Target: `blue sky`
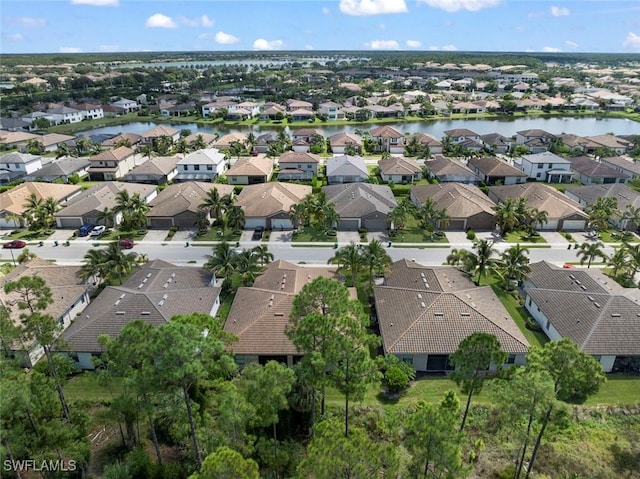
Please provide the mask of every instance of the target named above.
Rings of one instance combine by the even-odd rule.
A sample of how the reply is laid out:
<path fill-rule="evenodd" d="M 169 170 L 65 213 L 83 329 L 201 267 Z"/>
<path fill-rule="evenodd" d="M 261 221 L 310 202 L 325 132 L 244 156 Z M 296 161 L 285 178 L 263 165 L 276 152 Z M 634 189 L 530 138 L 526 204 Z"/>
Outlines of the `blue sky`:
<path fill-rule="evenodd" d="M 300 50 L 526 51 L 541 52 L 640 52 L 640 1 L 584 0 L 332 0 L 189 0 L 2 0 L 0 53 L 157 51 Z"/>

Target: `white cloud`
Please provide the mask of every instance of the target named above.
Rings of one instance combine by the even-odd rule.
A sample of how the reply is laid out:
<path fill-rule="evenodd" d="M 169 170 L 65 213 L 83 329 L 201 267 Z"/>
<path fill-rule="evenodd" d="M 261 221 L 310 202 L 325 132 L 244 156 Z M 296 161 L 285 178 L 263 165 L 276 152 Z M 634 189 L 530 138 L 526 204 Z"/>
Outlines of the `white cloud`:
<path fill-rule="evenodd" d="M 26 27 L 38 27 L 47 25 L 47 20 L 45 18 L 27 17 L 18 17 L 16 18 L 8 18 L 7 23 L 17 24 Z"/>
<path fill-rule="evenodd" d="M 64 46 L 59 48 L 59 52 L 62 53 L 79 53 L 83 51 L 78 47 L 64 47 Z"/>
<path fill-rule="evenodd" d="M 214 21 L 210 19 L 207 15 L 201 15 L 203 16 L 193 18 L 189 18 L 182 16 L 178 16 L 178 21 L 182 24 L 189 27 L 206 27 L 208 28 L 214 26 Z"/>
<path fill-rule="evenodd" d="M 314 47 L 312 45 L 308 44 L 306 45 L 305 46 L 305 50 L 314 50 Z"/>
<path fill-rule="evenodd" d="M 572 48 L 578 48 L 579 46 L 578 44 L 572 41 L 567 40 L 565 43 L 566 45 Z"/>
<path fill-rule="evenodd" d="M 119 4 L 119 0 L 71 0 L 71 4 L 76 4 L 96 6 L 118 6 Z"/>
<path fill-rule="evenodd" d="M 551 6 L 550 11 L 551 15 L 555 17 L 566 16 L 570 15 L 570 10 L 567 8 L 563 7 Z"/>
<path fill-rule="evenodd" d="M 449 44 L 450 45 L 438 46 L 430 46 L 429 45 L 428 50 L 433 51 L 457 51 L 457 47 L 453 45 Z"/>
<path fill-rule="evenodd" d="M 282 48 L 284 44 L 282 40 L 275 40 L 269 41 L 260 37 L 253 42 L 253 50 L 277 50 Z"/>
<path fill-rule="evenodd" d="M 13 34 L 7 34 L 5 38 L 8 40 L 6 41 L 15 42 L 19 42 L 23 40 L 25 38 L 20 33 L 17 33 Z"/>
<path fill-rule="evenodd" d="M 329 8 L 325 7 L 323 7 L 322 10 L 322 14 L 325 15 L 329 15 L 330 13 L 330 12 Z"/>
<path fill-rule="evenodd" d="M 418 48 L 422 46 L 422 44 L 420 41 L 414 40 L 408 40 L 407 39 L 406 44 L 409 48 Z"/>
<path fill-rule="evenodd" d="M 224 31 L 220 31 L 216 33 L 215 37 L 215 41 L 220 44 L 224 44 L 228 45 L 237 43 L 241 40 L 239 38 L 231 34 L 223 32 Z"/>
<path fill-rule="evenodd" d="M 373 40 L 370 42 L 364 43 L 366 47 L 376 50 L 393 50 L 399 48 L 399 43 L 394 40 Z"/>
<path fill-rule="evenodd" d="M 145 26 L 149 28 L 177 28 L 177 25 L 171 17 L 165 15 L 160 13 L 157 13 L 147 18 Z"/>
<path fill-rule="evenodd" d="M 541 49 L 542 52 L 553 53 L 561 52 L 562 50 L 559 48 L 546 46 Z"/>
<path fill-rule="evenodd" d="M 461 10 L 474 11 L 478 11 L 485 8 L 495 7 L 501 3 L 501 0 L 418 0 L 418 3 L 424 3 L 431 7 L 441 9 L 450 12 L 456 12 Z"/>
<path fill-rule="evenodd" d="M 632 32 L 629 32 L 623 43 L 623 46 L 632 50 L 636 50 L 640 51 L 640 35 L 638 35 Z"/>
<path fill-rule="evenodd" d="M 102 52 L 118 52 L 120 49 L 119 45 L 100 45 L 98 49 Z"/>
<path fill-rule="evenodd" d="M 383 14 L 404 13 L 408 11 L 405 0 L 340 0 L 339 8 L 342 13 L 354 16 L 366 16 Z"/>

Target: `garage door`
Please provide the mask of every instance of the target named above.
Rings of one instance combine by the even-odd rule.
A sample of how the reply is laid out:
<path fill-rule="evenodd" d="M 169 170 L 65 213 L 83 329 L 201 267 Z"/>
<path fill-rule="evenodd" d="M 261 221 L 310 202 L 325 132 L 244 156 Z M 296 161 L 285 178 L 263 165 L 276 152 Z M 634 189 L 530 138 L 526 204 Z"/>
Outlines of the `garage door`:
<path fill-rule="evenodd" d="M 338 225 L 338 230 L 345 231 L 356 231 L 359 227 L 359 220 L 357 219 L 341 219 Z"/>
<path fill-rule="evenodd" d="M 274 231 L 281 230 L 289 230 L 293 229 L 293 225 L 291 219 L 281 218 L 283 219 L 271 219 L 270 221 L 271 229 L 276 230 Z"/>
<path fill-rule="evenodd" d="M 558 220 L 549 220 L 546 224 L 541 227 L 539 227 L 539 229 L 547 231 L 554 231 L 558 229 Z"/>
<path fill-rule="evenodd" d="M 170 218 L 151 218 L 149 223 L 152 229 L 168 229 L 172 227 L 173 225 L 173 220 Z"/>
<path fill-rule="evenodd" d="M 387 221 L 385 220 L 376 219 L 376 220 L 371 219 L 369 220 L 365 220 L 364 227 L 371 231 L 383 231 L 387 229 Z"/>
<path fill-rule="evenodd" d="M 448 226 L 446 229 L 449 230 L 456 231 L 460 231 L 464 230 L 466 225 L 466 221 L 463 219 L 451 219 Z"/>
<path fill-rule="evenodd" d="M 563 229 L 566 230 L 584 230 L 585 228 L 585 221 L 583 220 L 565 220 L 563 223 Z"/>
<path fill-rule="evenodd" d="M 79 228 L 81 227 L 83 223 L 81 218 L 57 218 L 57 224 L 59 228 L 70 228 L 74 229 Z"/>
<path fill-rule="evenodd" d="M 266 228 L 266 219 L 264 218 L 247 218 L 245 222 L 245 229 L 255 229 L 255 228 L 260 226 L 261 227 Z"/>

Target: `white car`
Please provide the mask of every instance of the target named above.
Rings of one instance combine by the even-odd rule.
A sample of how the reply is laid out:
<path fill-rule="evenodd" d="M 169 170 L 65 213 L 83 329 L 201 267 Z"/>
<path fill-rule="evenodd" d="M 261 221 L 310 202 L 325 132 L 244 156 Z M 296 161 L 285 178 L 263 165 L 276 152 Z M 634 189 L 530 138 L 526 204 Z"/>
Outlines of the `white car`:
<path fill-rule="evenodd" d="M 102 235 L 105 232 L 106 228 L 104 225 L 97 225 L 99 226 L 95 226 L 91 231 L 89 236 L 94 237 L 98 237 Z"/>

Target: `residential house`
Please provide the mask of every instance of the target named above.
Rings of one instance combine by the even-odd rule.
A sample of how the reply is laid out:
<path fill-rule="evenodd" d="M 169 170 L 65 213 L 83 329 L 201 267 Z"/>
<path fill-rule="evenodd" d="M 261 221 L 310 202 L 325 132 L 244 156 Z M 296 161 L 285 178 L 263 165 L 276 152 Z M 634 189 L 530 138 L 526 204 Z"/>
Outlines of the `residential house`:
<path fill-rule="evenodd" d="M 496 336 L 504 352 L 508 353 L 506 364 L 521 365 L 525 363 L 529 345 L 523 334 L 490 286 L 477 287 L 463 271 L 450 267 L 427 267 L 403 259 L 392 264 L 382 285 L 374 287 L 375 308 L 382 339 L 383 352 L 387 355 L 395 355 L 402 361 L 411 364 L 417 372 L 449 372 L 454 369 L 450 362 L 450 356 L 456 351 L 463 340 L 474 333 L 486 333 Z"/>
<path fill-rule="evenodd" d="M 195 132 L 189 135 L 184 138 L 185 142 L 191 147 L 197 142 L 201 142 L 205 144 L 205 148 L 211 148 L 217 140 L 219 138 L 216 134 Z"/>
<path fill-rule="evenodd" d="M 302 128 L 291 131 L 291 137 L 292 141 L 300 140 L 301 139 L 305 141 L 309 144 L 311 144 L 313 140 L 316 136 L 324 137 L 324 133 L 321 129 L 315 128 Z"/>
<path fill-rule="evenodd" d="M 295 122 L 308 121 L 312 120 L 315 116 L 313 110 L 300 108 L 301 109 L 296 109 L 289 112 L 288 114 L 291 118 L 291 121 Z"/>
<path fill-rule="evenodd" d="M 229 184 L 238 185 L 250 185 L 260 183 L 265 183 L 269 181 L 273 172 L 274 167 L 273 160 L 267 157 L 257 156 L 259 157 L 243 157 L 236 161 L 229 169 L 226 174 Z"/>
<path fill-rule="evenodd" d="M 31 140 L 39 140 L 40 136 L 35 134 L 22 131 L 13 132 L 11 131 L 0 131 L 0 146 L 5 149 L 17 148 L 22 151 L 26 151 L 28 142 Z"/>
<path fill-rule="evenodd" d="M 141 144 L 150 144 L 155 146 L 158 141 L 162 138 L 169 138 L 173 142 L 179 140 L 180 133 L 177 129 L 163 125 L 159 125 L 149 130 L 141 135 Z"/>
<path fill-rule="evenodd" d="M 263 109 L 260 114 L 260 120 L 277 120 L 280 118 L 284 118 L 286 111 L 285 107 L 277 104 L 268 104 L 268 103 L 263 106 Z"/>
<path fill-rule="evenodd" d="M 136 101 L 127 99 L 122 97 L 121 99 L 109 104 L 117 109 L 121 109 L 125 113 L 129 113 L 139 110 L 140 106 Z"/>
<path fill-rule="evenodd" d="M 502 135 L 498 133 L 489 133 L 491 134 L 480 135 L 480 139 L 484 146 L 484 149 L 489 151 L 494 154 L 504 154 L 508 153 L 512 145 L 513 140 Z"/>
<path fill-rule="evenodd" d="M 485 157 L 477 158 L 468 159 L 467 165 L 474 173 L 477 177 L 487 185 L 494 185 L 499 184 L 508 185 L 521 183 L 525 183 L 527 178 L 527 174 L 506 162 L 496 157 Z"/>
<path fill-rule="evenodd" d="M 134 147 L 138 145 L 142 141 L 142 136 L 134 133 L 121 133 L 106 140 L 101 143 L 103 149 L 108 149 L 115 148 L 117 144 L 122 144 L 122 143 L 130 145 L 130 147 Z"/>
<path fill-rule="evenodd" d="M 617 157 L 601 158 L 600 160 L 603 164 L 611 167 L 622 173 L 628 177 L 629 181 L 635 179 L 640 178 L 640 162 L 635 162 L 631 157 L 627 156 L 615 156 Z"/>
<path fill-rule="evenodd" d="M 4 118 L 0 117 L 0 130 L 3 130 L 5 132 L 17 132 L 26 131 L 31 128 L 31 124 L 25 121 L 20 118 Z"/>
<path fill-rule="evenodd" d="M 48 109 L 47 113 L 50 117 L 52 123 L 56 125 L 61 124 L 65 124 L 76 123 L 82 121 L 83 117 L 82 112 L 74 108 L 64 106 Z"/>
<path fill-rule="evenodd" d="M 279 168 L 278 175 L 278 181 L 284 181 L 297 180 L 308 181 L 318 174 L 318 166 L 320 162 L 320 157 L 312 153 L 302 153 L 293 151 L 289 151 L 282 154 L 278 161 Z"/>
<path fill-rule="evenodd" d="M 597 184 L 626 183 L 629 178 L 627 175 L 610 166 L 585 156 L 568 158 L 571 164 L 571 169 L 574 173 L 574 177 L 584 185 Z"/>
<path fill-rule="evenodd" d="M 300 109 L 311 110 L 313 109 L 313 104 L 309 102 L 301 100 L 292 99 L 288 99 L 285 103 L 288 112 L 293 112 Z"/>
<path fill-rule="evenodd" d="M 195 227 L 198 212 L 201 210 L 200 206 L 205 200 L 209 192 L 213 189 L 217 190 L 221 197 L 225 195 L 233 195 L 233 186 L 229 185 L 208 183 L 196 181 L 186 181 L 186 182 L 169 185 L 156 196 L 153 200 L 149 202 L 150 210 L 147 214 L 147 223 L 150 228 L 164 230 L 174 227 L 189 230 Z"/>
<path fill-rule="evenodd" d="M 220 305 L 220 287 L 216 281 L 215 275 L 200 268 L 177 266 L 160 259 L 147 263 L 129 276 L 121 286 L 107 286 L 62 335 L 62 345 L 57 350 L 73 359 L 80 369 L 90 370 L 95 368 L 94 362 L 105 351 L 99 340 L 100 335 L 106 335 L 112 339 L 117 337 L 125 326 L 135 320 L 141 320 L 154 326 L 159 326 L 167 322 L 177 315 L 199 313 L 216 316 Z"/>
<path fill-rule="evenodd" d="M 199 181 L 212 182 L 219 176 L 225 173 L 229 165 L 227 157 L 216 148 L 207 148 L 187 154 L 184 158 L 177 161 L 178 174 L 174 177 L 174 182 L 193 181 Z"/>
<path fill-rule="evenodd" d="M 122 146 L 112 150 L 107 150 L 89 158 L 90 166 L 88 171 L 90 181 L 106 181 L 115 180 L 121 178 L 131 170 L 135 165 L 134 151 L 126 146 Z"/>
<path fill-rule="evenodd" d="M 281 260 L 269 264 L 261 275 L 257 277 L 252 287 L 242 287 L 238 289 L 224 326 L 225 331 L 234 335 L 239 339 L 231 345 L 238 365 L 242 367 L 250 363 L 265 363 L 270 360 L 276 360 L 292 367 L 302 356 L 288 337 L 285 332 L 289 324 L 289 317 L 294 299 L 304 286 L 319 276 L 338 280 L 337 267 L 312 267 L 300 266 Z"/>
<path fill-rule="evenodd" d="M 362 227 L 372 231 L 384 231 L 389 228 L 391 220 L 389 214 L 390 210 L 397 206 L 397 202 L 389 186 L 364 183 L 352 183 L 325 186 L 321 189 L 327 195 L 327 201 L 333 204 L 340 218 L 336 229 L 343 231 L 355 231 Z"/>
<path fill-rule="evenodd" d="M 230 107 L 236 106 L 237 102 L 230 100 L 217 99 L 216 101 L 208 103 L 202 106 L 202 115 L 204 118 L 218 115 L 220 111 L 228 112 Z"/>
<path fill-rule="evenodd" d="M 450 219 L 444 230 L 463 231 L 469 230 L 480 231 L 490 231 L 494 229 L 496 223 L 495 210 L 496 204 L 483 193 L 477 186 L 460 183 L 441 183 L 439 184 L 420 185 L 412 187 L 410 194 L 411 201 L 418 208 L 425 204 L 428 198 L 432 200 L 436 209 L 440 210 L 445 209 Z"/>
<path fill-rule="evenodd" d="M 588 141 L 586 138 L 577 135 L 571 134 L 566 134 L 564 133 L 558 136 L 558 137 L 562 144 L 568 148 L 572 150 L 578 150 L 584 154 L 584 148 Z"/>
<path fill-rule="evenodd" d="M 52 152 L 56 150 L 60 144 L 69 144 L 73 142 L 76 138 L 74 136 L 55 133 L 49 133 L 40 136 L 37 140 L 43 145 L 45 152 Z"/>
<path fill-rule="evenodd" d="M 342 105 L 332 101 L 328 101 L 319 104 L 318 111 L 319 115 L 326 115 L 327 120 L 345 120 L 345 113 L 342 111 L 343 107 Z"/>
<path fill-rule="evenodd" d="M 171 157 L 154 157 L 135 167 L 122 177 L 122 181 L 127 182 L 160 185 L 165 184 L 173 180 L 176 176 L 178 172 L 177 163 L 179 159 L 176 155 Z"/>
<path fill-rule="evenodd" d="M 404 140 L 405 138 L 403 134 L 394 128 L 386 125 L 371 129 L 370 135 L 376 144 L 376 151 L 383 152 L 388 152 L 392 154 L 403 154 L 405 145 Z"/>
<path fill-rule="evenodd" d="M 359 136 L 352 133 L 339 133 L 329 137 L 328 141 L 332 154 L 346 154 L 346 150 L 352 148 L 355 154 L 362 154 L 362 140 Z"/>
<path fill-rule="evenodd" d="M 443 150 L 443 145 L 441 141 L 430 135 L 425 133 L 420 132 L 407 136 L 405 141 L 408 145 L 412 141 L 412 137 L 416 137 L 418 142 L 424 147 L 429 148 L 430 154 L 432 155 L 437 154 L 441 154 Z"/>
<path fill-rule="evenodd" d="M 50 183 L 61 180 L 64 184 L 69 182 L 69 177 L 75 174 L 81 178 L 87 174 L 90 163 L 87 158 L 80 158 L 68 156 L 54 159 L 35 172 L 24 177 L 24 181 L 41 181 Z"/>
<path fill-rule="evenodd" d="M 389 183 L 392 182 L 398 184 L 405 183 L 412 183 L 415 181 L 421 181 L 423 173 L 422 169 L 415 159 L 409 158 L 392 156 L 388 158 L 379 160 L 378 165 L 382 181 Z"/>
<path fill-rule="evenodd" d="M 92 186 L 67 202 L 63 208 L 54 214 L 58 228 L 77 229 L 84 225 L 97 224 L 105 224 L 99 218 L 104 209 L 113 210 L 117 207 L 116 196 L 120 191 L 125 190 L 132 196 L 138 193 L 144 202 L 148 203 L 158 195 L 155 185 L 148 185 L 113 181 L 109 181 Z M 122 219 L 122 212 L 115 214 L 114 223 L 116 227 Z"/>
<path fill-rule="evenodd" d="M 613 151 L 617 155 L 623 155 L 631 150 L 633 146 L 633 142 L 614 136 L 616 135 L 606 134 L 604 135 L 599 135 L 586 137 L 586 142 L 584 148 L 585 154 L 596 154 L 600 150 L 606 150 Z"/>
<path fill-rule="evenodd" d="M 42 157 L 39 155 L 34 155 L 26 153 L 12 152 L 1 156 L 0 157 L 0 169 L 8 171 L 9 181 L 13 181 L 28 175 L 32 174 L 42 168 Z"/>
<path fill-rule="evenodd" d="M 457 159 L 446 157 L 442 155 L 435 155 L 435 159 L 425 161 L 425 166 L 428 171 L 428 175 L 430 179 L 436 178 L 440 183 L 451 182 L 474 184 L 478 183 L 479 179 L 472 170 Z"/>
<path fill-rule="evenodd" d="M 268 182 L 270 183 L 252 184 L 247 185 L 238 196 L 235 205 L 241 207 L 245 216 L 245 229 L 252 229 L 259 227 L 270 229 L 291 230 L 294 226 L 293 219 L 290 212 L 292 206 L 301 202 L 304 197 L 310 194 L 312 190 L 311 186 L 276 182 Z"/>
<path fill-rule="evenodd" d="M 445 137 L 449 138 L 453 143 L 457 143 L 459 144 L 464 142 L 467 140 L 473 140 L 474 142 L 481 143 L 481 139 L 479 134 L 475 132 L 465 128 L 458 128 L 444 131 Z"/>
<path fill-rule="evenodd" d="M 68 266 L 55 264 L 37 257 L 27 262 L 20 264 L 0 278 L 0 304 L 8 309 L 9 319 L 15 326 L 22 326 L 21 310 L 17 306 L 22 299 L 19 292 L 6 293 L 4 287 L 8 282 L 18 281 L 22 278 L 30 276 L 36 276 L 43 279 L 51 291 L 51 297 L 52 303 L 41 313 L 51 315 L 61 331 L 66 330 L 76 318 L 89 305 L 89 286 L 78 279 L 77 274 L 80 266 Z M 44 354 L 43 347 L 32 338 L 25 337 L 10 346 L 13 353 L 24 367 L 32 367 Z"/>
<path fill-rule="evenodd" d="M 571 171 L 571 164 L 568 160 L 546 150 L 545 152 L 535 154 L 523 155 L 515 160 L 515 165 L 520 169 L 527 174 L 528 178 L 539 181 L 554 183 L 570 183 L 573 178 L 573 174 Z"/>
<path fill-rule="evenodd" d="M 277 143 L 279 140 L 279 136 L 277 132 L 268 132 L 258 136 L 255 141 L 253 147 L 255 152 L 262 153 L 267 153 L 271 144 Z"/>
<path fill-rule="evenodd" d="M 539 153 L 547 151 L 551 145 L 551 141 L 555 138 L 552 134 L 540 129 L 530 129 L 516 132 L 515 140 L 517 145 L 524 145 L 532 153 Z"/>
<path fill-rule="evenodd" d="M 531 270 L 524 283 L 525 306 L 545 334 L 553 341 L 568 337 L 575 342 L 579 349 L 593 356 L 600 364 L 605 372 L 631 372 L 634 364 L 636 372 L 640 361 L 640 296 L 638 288 L 623 288 L 597 268 L 589 269 L 564 269 L 553 265 L 544 261 L 530 264 Z"/>
<path fill-rule="evenodd" d="M 244 146 L 247 142 L 247 136 L 243 133 L 236 132 L 224 135 L 217 140 L 213 146 L 220 150 L 228 150 L 232 144 L 236 143 L 240 143 Z"/>
<path fill-rule="evenodd" d="M 104 118 L 104 112 L 102 106 L 98 104 L 80 103 L 81 104 L 76 104 L 72 107 L 79 111 L 83 120 L 88 120 Z"/>
<path fill-rule="evenodd" d="M 21 119 L 30 125 L 30 130 L 35 128 L 34 122 L 40 119 L 44 119 L 50 122 L 52 121 L 52 116 L 46 112 L 40 111 L 35 111 L 21 116 Z"/>
<path fill-rule="evenodd" d="M 551 186 L 538 183 L 527 183 L 523 184 L 500 186 L 493 186 L 489 188 L 489 198 L 498 203 L 503 202 L 508 198 L 526 198 L 528 207 L 547 212 L 548 216 L 548 223 L 538 227 L 539 230 L 552 231 L 570 231 L 584 231 L 588 223 L 588 215 L 582 211 L 580 205 Z"/>
<path fill-rule="evenodd" d="M 369 178 L 369 173 L 363 157 L 359 156 L 341 155 L 326 160 L 326 173 L 328 184 L 336 184 L 358 182 L 366 182 Z"/>
<path fill-rule="evenodd" d="M 36 199 L 44 201 L 48 198 L 52 198 L 61 204 L 65 204 L 69 200 L 80 194 L 82 190 L 81 186 L 39 182 L 25 182 L 0 194 L 0 228 L 15 228 L 24 224 L 22 217 L 26 210 L 27 199 L 33 195 Z"/>
<path fill-rule="evenodd" d="M 630 206 L 636 208 L 640 208 L 640 193 L 624 184 L 615 183 L 613 184 L 596 184 L 580 186 L 568 186 L 565 190 L 564 194 L 584 207 L 595 203 L 600 198 L 612 198 L 616 200 L 618 213 L 609 218 L 609 222 L 617 228 L 621 230 L 636 230 L 640 225 L 633 225 L 625 218 L 623 214 L 626 208 Z"/>

